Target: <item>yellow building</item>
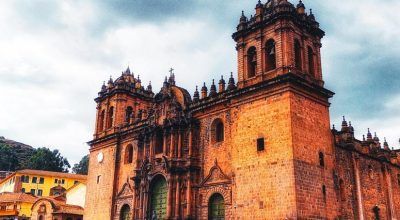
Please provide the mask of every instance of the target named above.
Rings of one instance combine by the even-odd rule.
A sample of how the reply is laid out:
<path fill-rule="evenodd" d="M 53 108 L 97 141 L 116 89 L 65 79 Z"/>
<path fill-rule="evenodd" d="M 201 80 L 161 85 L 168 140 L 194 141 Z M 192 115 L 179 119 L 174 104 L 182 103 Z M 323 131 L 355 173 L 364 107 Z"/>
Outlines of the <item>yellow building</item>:
<path fill-rule="evenodd" d="M 24 193 L 17 193 L 3 192 L 5 193 L 0 193 L 0 220 L 12 219 L 15 220 L 27 220 L 30 218 L 31 214 L 31 208 L 37 199 L 37 197 Z"/>
<path fill-rule="evenodd" d="M 53 220 L 57 219 L 62 220 L 62 219 L 69 220 L 82 220 L 83 218 L 86 190 L 86 185 L 83 183 L 78 183 L 66 191 L 64 195 L 56 197 L 41 197 L 33 204 L 32 208 L 32 212 L 31 219 L 34 220 L 40 219 L 47 220 Z"/>
<path fill-rule="evenodd" d="M 54 196 L 63 194 L 67 190 L 73 186 L 77 183 L 81 182 L 86 183 L 86 176 L 84 175 L 56 172 L 37 170 L 23 170 L 17 171 L 11 175 L 4 179 L 0 181 L 0 193 L 5 192 L 12 192 L 17 193 L 22 192 L 29 193 L 36 196 Z"/>

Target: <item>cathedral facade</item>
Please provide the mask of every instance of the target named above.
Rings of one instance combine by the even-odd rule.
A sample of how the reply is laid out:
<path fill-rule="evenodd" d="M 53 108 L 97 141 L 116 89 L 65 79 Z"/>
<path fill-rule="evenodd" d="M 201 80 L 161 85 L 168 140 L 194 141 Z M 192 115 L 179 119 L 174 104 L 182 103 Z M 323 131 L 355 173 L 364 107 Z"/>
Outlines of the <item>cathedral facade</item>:
<path fill-rule="evenodd" d="M 216 219 L 400 219 L 400 152 L 389 148 L 385 140 L 382 144 L 377 136 L 370 133 L 362 140 L 354 138 L 354 127 L 344 119 L 340 128 L 330 127 L 329 100 L 335 94 L 324 87 L 320 56 L 321 40 L 325 33 L 321 29 L 312 12 L 306 13 L 304 4 L 300 1 L 296 6 L 285 0 L 270 0 L 264 4 L 259 1 L 255 9 L 255 14 L 248 18 L 242 13 L 236 32 L 232 36 L 236 44 L 238 68 L 236 82 L 232 74 L 226 80 L 222 77 L 208 88 L 204 85 L 191 96 L 187 90 L 176 85 L 173 70 L 158 93 L 153 93 L 151 84 L 145 88 L 128 68 L 120 77 L 103 85 L 96 100 L 97 106 L 96 127 L 93 140 L 89 142 L 90 148 L 90 158 L 84 219 Z"/>

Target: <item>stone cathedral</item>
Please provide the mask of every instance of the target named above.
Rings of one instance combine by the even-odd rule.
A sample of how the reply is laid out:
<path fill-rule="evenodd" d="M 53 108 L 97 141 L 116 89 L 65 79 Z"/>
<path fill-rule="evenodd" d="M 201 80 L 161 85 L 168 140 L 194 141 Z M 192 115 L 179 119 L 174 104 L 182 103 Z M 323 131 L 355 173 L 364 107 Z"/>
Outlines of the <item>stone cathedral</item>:
<path fill-rule="evenodd" d="M 355 139 L 353 126 L 344 117 L 340 128 L 330 127 L 329 100 L 335 94 L 324 87 L 320 53 L 322 37 L 326 34 L 320 28 L 312 11 L 306 12 L 303 2 L 294 5 L 286 0 L 270 0 L 265 3 L 259 1 L 255 7 L 255 14 L 248 18 L 242 12 L 236 32 L 231 36 L 236 43 L 237 57 L 237 77 L 231 75 L 196 89 L 192 97 L 184 88 L 177 86 L 172 69 L 158 92 L 153 92 L 151 84 L 145 87 L 129 68 L 118 78 L 103 85 L 95 100 L 97 104 L 97 115 L 94 136 L 90 143 L 90 159 L 84 219 L 91 220 L 210 219 L 214 220 L 233 219 L 400 219 L 400 151 L 390 149 L 385 139 L 381 140 L 370 132 L 361 140 Z"/>

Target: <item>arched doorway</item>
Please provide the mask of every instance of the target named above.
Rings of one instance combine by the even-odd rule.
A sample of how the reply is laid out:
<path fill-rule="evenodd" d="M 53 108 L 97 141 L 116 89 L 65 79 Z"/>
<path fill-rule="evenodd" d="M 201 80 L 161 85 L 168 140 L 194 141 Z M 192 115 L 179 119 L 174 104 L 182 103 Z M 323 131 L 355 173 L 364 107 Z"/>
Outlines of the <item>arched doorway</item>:
<path fill-rule="evenodd" d="M 224 199 L 222 195 L 218 193 L 217 193 L 213 195 L 212 195 L 209 200 L 209 210 L 208 219 L 211 220 L 224 220 L 225 214 Z"/>
<path fill-rule="evenodd" d="M 39 220 L 44 220 L 44 219 L 43 215 L 40 215 L 38 219 Z"/>
<path fill-rule="evenodd" d="M 130 209 L 129 205 L 126 204 L 122 206 L 120 213 L 120 220 L 128 220 L 132 219 L 130 217 Z"/>
<path fill-rule="evenodd" d="M 150 199 L 150 209 L 149 216 L 150 214 L 150 219 L 163 219 L 166 217 L 167 201 L 167 184 L 165 178 L 161 176 L 157 176 L 152 182 L 151 185 L 150 194 L 151 192 Z"/>

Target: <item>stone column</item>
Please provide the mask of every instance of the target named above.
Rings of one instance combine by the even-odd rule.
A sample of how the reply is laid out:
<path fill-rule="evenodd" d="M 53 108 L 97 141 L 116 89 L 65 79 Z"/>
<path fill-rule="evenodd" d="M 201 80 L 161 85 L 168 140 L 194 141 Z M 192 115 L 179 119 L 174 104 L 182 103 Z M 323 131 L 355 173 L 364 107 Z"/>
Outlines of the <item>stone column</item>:
<path fill-rule="evenodd" d="M 163 154 L 166 155 L 167 153 L 167 131 L 168 130 L 164 129 L 163 134 Z"/>
<path fill-rule="evenodd" d="M 175 129 L 171 128 L 171 133 L 170 131 L 171 135 L 170 133 L 171 137 L 170 146 L 170 150 L 169 155 L 171 158 L 174 157 L 175 146 L 174 141 L 175 143 L 174 136 L 175 138 L 174 130 Z"/>
<path fill-rule="evenodd" d="M 361 220 L 365 220 L 364 215 L 363 201 L 361 189 L 360 177 L 358 163 L 358 159 L 353 153 L 352 155 L 352 159 L 354 172 L 355 178 L 356 190 L 358 209 L 359 219 Z"/>
<path fill-rule="evenodd" d="M 182 154 L 182 135 L 183 131 L 179 129 L 178 132 L 178 148 L 177 157 L 180 158 L 181 158 Z"/>
<path fill-rule="evenodd" d="M 188 146 L 189 150 L 188 155 L 189 153 L 189 158 L 192 157 L 193 153 L 193 130 L 191 127 L 189 131 L 189 135 Z"/>
<path fill-rule="evenodd" d="M 191 179 L 190 172 L 188 172 L 187 182 L 186 197 L 187 202 L 186 205 L 187 206 L 186 209 L 186 217 L 188 220 L 191 216 L 191 203 L 192 205 L 191 196 Z"/>
<path fill-rule="evenodd" d="M 179 210 L 180 212 L 180 184 L 179 177 L 177 177 L 176 182 L 176 190 L 175 194 L 176 192 L 175 199 L 175 218 L 180 219 Z"/>
<path fill-rule="evenodd" d="M 173 195 L 172 197 L 173 183 L 173 179 L 172 177 L 168 177 L 167 180 L 168 185 L 167 200 L 167 219 L 170 219 L 172 216 L 172 201 L 173 203 L 172 199 Z"/>
<path fill-rule="evenodd" d="M 388 168 L 385 164 L 383 168 L 385 180 L 387 185 L 387 192 L 389 207 L 390 219 L 395 220 L 397 219 L 394 206 L 393 199 L 393 192 L 392 188 L 391 179 L 390 168 Z"/>
<path fill-rule="evenodd" d="M 149 137 L 150 143 L 149 158 L 151 162 L 152 157 L 153 159 L 154 151 L 154 146 L 155 142 L 154 140 L 155 136 L 154 135 L 150 135 L 150 139 Z"/>
<path fill-rule="evenodd" d="M 140 189 L 140 203 L 139 208 L 140 206 L 139 215 L 139 219 L 143 219 L 144 217 L 144 206 L 143 208 L 144 201 L 144 197 L 143 188 L 141 184 Z"/>

